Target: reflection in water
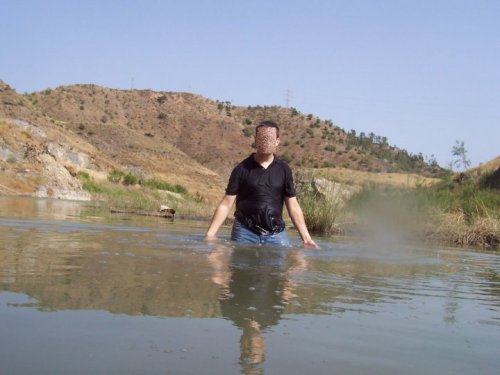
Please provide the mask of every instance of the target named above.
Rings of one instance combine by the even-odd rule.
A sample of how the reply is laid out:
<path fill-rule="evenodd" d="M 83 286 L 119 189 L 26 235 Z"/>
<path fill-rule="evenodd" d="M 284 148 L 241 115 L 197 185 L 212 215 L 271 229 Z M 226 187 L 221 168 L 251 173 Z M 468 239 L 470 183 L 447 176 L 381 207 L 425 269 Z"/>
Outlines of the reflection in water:
<path fill-rule="evenodd" d="M 240 340 L 240 364 L 244 374 L 261 374 L 263 370 L 257 366 L 265 362 L 265 341 L 263 335 L 266 329 L 278 323 L 293 294 L 293 283 L 290 276 L 294 271 L 304 268 L 305 259 L 301 251 L 291 251 L 277 247 L 248 246 L 234 245 L 232 248 L 222 243 L 217 243 L 209 258 L 214 270 L 214 277 L 211 279 L 221 287 L 220 303 L 222 316 L 231 320 L 242 332 Z"/>
<path fill-rule="evenodd" d="M 64 220 L 70 217 L 80 217 L 85 210 L 83 202 L 71 201 L 65 201 L 49 199 L 35 199 L 24 197 L 8 197 L 0 196 L 0 217 L 3 216 L 23 218 L 48 218 L 58 220 Z"/>
<path fill-rule="evenodd" d="M 0 235 L 4 240 L 5 251 L 0 259 L 0 278 L 4 290 L 24 293 L 38 300 L 40 309 L 56 310 L 67 309 L 93 309 L 134 315 L 173 316 L 216 316 L 219 310 L 216 298 L 218 291 L 216 286 L 206 282 L 206 276 L 198 271 L 210 272 L 205 258 L 189 251 L 183 251 L 171 237 L 168 242 L 178 249 L 165 253 L 162 244 L 162 240 L 155 231 L 139 228 L 114 226 L 76 225 L 69 223 L 34 221 L 2 220 L 3 224 L 0 228 Z"/>
<path fill-rule="evenodd" d="M 167 224 L 163 222 L 105 217 L 89 219 L 95 212 L 90 211 L 84 220 L 70 215 L 82 215 L 81 207 L 72 203 L 54 216 L 49 213 L 54 207 L 22 199 L 18 215 L 7 216 L 17 205 L 0 197 L 0 364 L 20 374 L 26 363 L 42 367 L 41 373 L 63 372 L 57 358 L 47 361 L 45 356 L 66 350 L 65 339 L 85 331 L 88 346 L 76 342 L 76 352 L 102 352 L 110 367 L 95 366 L 96 372 L 136 366 L 137 356 L 156 358 L 154 363 L 145 362 L 145 366 L 174 372 L 199 373 L 207 366 L 215 366 L 220 374 L 239 370 L 246 374 L 279 373 L 332 373 L 332 367 L 339 373 L 411 374 L 424 373 L 488 374 L 498 367 L 498 345 L 500 334 L 500 257 L 494 253 L 439 249 L 425 249 L 400 246 L 388 248 L 350 243 L 323 242 L 321 251 L 238 245 L 223 241 L 209 244 L 202 241 L 204 228 L 185 223 Z M 69 372 L 85 372 L 87 361 L 82 357 L 81 365 Z M 171 348 L 180 342 L 182 350 L 175 359 Z M 112 352 L 116 342 L 129 349 Z M 151 328 L 148 335 L 141 335 L 145 323 Z M 43 332 L 34 345 L 33 332 Z M 144 351 L 135 351 L 137 340 Z M 155 336 L 154 348 L 150 345 L 151 335 Z M 110 329 L 119 319 L 123 324 Z M 217 336 L 217 346 L 209 344 Z"/>

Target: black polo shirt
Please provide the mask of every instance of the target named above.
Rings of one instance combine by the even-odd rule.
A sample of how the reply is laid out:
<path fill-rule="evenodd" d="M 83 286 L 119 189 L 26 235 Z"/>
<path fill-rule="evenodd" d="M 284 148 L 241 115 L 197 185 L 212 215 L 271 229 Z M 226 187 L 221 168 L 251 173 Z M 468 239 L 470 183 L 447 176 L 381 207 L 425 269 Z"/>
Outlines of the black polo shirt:
<path fill-rule="evenodd" d="M 295 197 L 296 194 L 293 181 L 293 176 L 290 168 L 284 160 L 280 159 L 275 156 L 273 161 L 267 168 L 263 168 L 254 158 L 254 154 L 244 160 L 233 169 L 226 190 L 226 195 L 236 195 L 236 208 L 235 217 L 244 225 L 256 232 L 260 234 L 274 233 L 283 230 L 284 224 L 282 217 L 283 204 L 285 197 Z"/>

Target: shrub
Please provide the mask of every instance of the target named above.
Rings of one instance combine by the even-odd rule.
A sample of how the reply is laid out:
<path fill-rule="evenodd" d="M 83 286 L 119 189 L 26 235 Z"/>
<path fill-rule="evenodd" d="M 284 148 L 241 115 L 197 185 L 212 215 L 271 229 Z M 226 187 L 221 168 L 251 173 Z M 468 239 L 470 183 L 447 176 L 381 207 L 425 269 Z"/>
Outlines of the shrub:
<path fill-rule="evenodd" d="M 134 185 L 136 184 L 138 180 L 137 177 L 130 173 L 127 173 L 127 174 L 123 176 L 123 184 L 128 185 Z"/>
<path fill-rule="evenodd" d="M 251 128 L 244 128 L 243 131 L 243 135 L 244 133 L 245 137 L 250 137 L 254 134 L 254 130 Z"/>
<path fill-rule="evenodd" d="M 299 199 L 306 223 L 309 230 L 314 233 L 327 234 L 332 234 L 336 232 L 335 224 L 336 220 L 340 213 L 340 207 L 338 203 L 323 197 L 311 191 L 300 191 L 298 200 Z"/>
<path fill-rule="evenodd" d="M 167 116 L 164 112 L 160 112 L 158 115 L 158 119 L 163 120 L 167 118 Z"/>
<path fill-rule="evenodd" d="M 74 167 L 69 165 L 65 165 L 64 168 L 69 172 L 72 177 L 76 177 L 77 175 L 77 173 Z"/>
<path fill-rule="evenodd" d="M 117 169 L 113 169 L 108 175 L 107 180 L 114 183 L 119 183 L 124 176 L 125 174 Z"/>
<path fill-rule="evenodd" d="M 336 146 L 332 144 L 330 144 L 326 146 L 325 149 L 327 151 L 333 152 L 336 151 Z"/>
<path fill-rule="evenodd" d="M 90 176 L 87 172 L 83 171 L 79 171 L 78 173 L 77 171 L 77 176 L 80 181 L 86 181 L 90 180 Z"/>

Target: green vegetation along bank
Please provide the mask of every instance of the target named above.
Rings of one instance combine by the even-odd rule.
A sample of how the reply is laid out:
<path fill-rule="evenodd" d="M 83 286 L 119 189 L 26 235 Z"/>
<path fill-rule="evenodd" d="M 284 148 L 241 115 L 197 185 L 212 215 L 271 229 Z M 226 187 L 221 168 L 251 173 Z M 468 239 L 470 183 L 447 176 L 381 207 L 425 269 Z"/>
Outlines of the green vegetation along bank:
<path fill-rule="evenodd" d="M 301 177 L 298 190 L 298 198 L 304 213 L 307 225 L 313 234 L 327 236 L 341 234 L 365 237 L 376 240 L 414 240 L 458 246 L 471 246 L 497 250 L 500 244 L 500 192 L 498 184 L 500 173 L 500 169 L 492 169 L 485 171 L 475 170 L 469 173 L 451 174 L 432 184 L 415 184 L 412 188 L 370 182 L 366 182 L 347 199 L 333 198 L 307 187 L 317 185 L 317 177 L 312 173 Z M 140 209 L 153 211 L 165 204 L 177 211 L 177 217 L 209 220 L 215 206 L 199 195 L 191 195 L 186 187 L 151 178 L 142 179 L 130 173 L 114 170 L 109 173 L 106 181 L 97 182 L 84 172 L 77 173 L 83 188 L 104 204 L 113 207 Z"/>

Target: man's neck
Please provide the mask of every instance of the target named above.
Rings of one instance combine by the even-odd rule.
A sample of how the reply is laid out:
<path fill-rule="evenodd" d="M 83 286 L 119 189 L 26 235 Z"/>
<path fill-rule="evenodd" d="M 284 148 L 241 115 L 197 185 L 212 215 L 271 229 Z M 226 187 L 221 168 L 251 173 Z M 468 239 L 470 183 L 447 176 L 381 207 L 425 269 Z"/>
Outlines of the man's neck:
<path fill-rule="evenodd" d="M 254 155 L 254 159 L 261 165 L 265 168 L 266 168 L 273 162 L 274 158 L 274 154 L 270 153 L 272 154 L 255 153 Z"/>

